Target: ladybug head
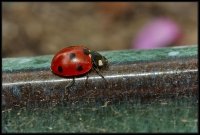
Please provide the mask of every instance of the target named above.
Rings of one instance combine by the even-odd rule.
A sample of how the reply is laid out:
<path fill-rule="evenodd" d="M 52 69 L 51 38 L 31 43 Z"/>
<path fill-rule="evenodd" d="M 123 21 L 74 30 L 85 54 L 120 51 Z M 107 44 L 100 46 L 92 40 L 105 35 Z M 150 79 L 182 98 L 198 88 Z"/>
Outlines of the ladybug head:
<path fill-rule="evenodd" d="M 99 68 L 107 67 L 108 65 L 108 60 L 103 56 L 97 52 L 95 51 L 91 51 L 93 65 L 94 67 Z"/>

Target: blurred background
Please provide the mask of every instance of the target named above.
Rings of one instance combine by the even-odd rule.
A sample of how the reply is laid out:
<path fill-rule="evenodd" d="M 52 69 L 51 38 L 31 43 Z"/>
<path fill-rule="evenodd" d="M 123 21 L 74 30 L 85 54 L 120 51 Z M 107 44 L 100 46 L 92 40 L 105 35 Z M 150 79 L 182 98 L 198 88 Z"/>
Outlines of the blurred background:
<path fill-rule="evenodd" d="M 72 45 L 77 45 L 81 44 L 84 45 L 92 50 L 103 51 L 108 50 L 137 49 L 150 49 L 169 46 L 192 45 L 197 44 L 197 2 L 51 2 L 3 2 L 2 27 L 2 34 L 3 38 L 2 51 L 2 57 L 9 57 L 32 56 L 53 54 L 62 48 Z"/>

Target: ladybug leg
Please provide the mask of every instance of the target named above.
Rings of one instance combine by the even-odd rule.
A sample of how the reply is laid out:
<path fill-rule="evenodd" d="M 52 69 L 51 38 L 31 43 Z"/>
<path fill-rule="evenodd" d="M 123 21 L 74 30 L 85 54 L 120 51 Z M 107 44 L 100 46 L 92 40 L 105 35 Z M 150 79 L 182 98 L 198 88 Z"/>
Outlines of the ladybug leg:
<path fill-rule="evenodd" d="M 74 85 L 75 81 L 75 78 L 73 76 L 73 80 L 68 84 L 67 85 L 66 87 L 65 85 L 65 92 L 67 89 L 68 96 L 69 94 L 70 88 Z"/>
<path fill-rule="evenodd" d="M 88 87 L 88 81 L 89 75 L 87 73 L 86 76 L 87 77 L 85 83 L 85 87 L 89 88 Z"/>
<path fill-rule="evenodd" d="M 75 81 L 74 76 L 73 79 L 69 84 L 68 82 L 67 86 L 65 86 L 64 92 L 62 89 L 61 94 L 61 104 L 63 107 L 64 103 L 64 100 L 67 100 L 65 98 L 66 94 L 68 97 L 69 93 L 69 88 L 73 85 Z"/>
<path fill-rule="evenodd" d="M 92 69 L 94 69 L 98 75 L 102 77 L 102 79 L 106 82 L 106 86 L 108 86 L 108 82 L 107 81 L 104 77 L 100 72 L 98 68 L 93 67 Z"/>
<path fill-rule="evenodd" d="M 94 65 L 96 65 L 91 68 L 94 69 L 99 76 L 101 76 L 106 83 L 107 86 L 108 84 L 108 83 L 106 79 L 104 77 L 100 72 L 98 68 L 98 66 L 93 58 L 92 59 Z"/>
<path fill-rule="evenodd" d="M 75 78 L 73 76 L 73 80 L 65 86 L 65 90 L 71 87 L 72 87 L 72 84 L 73 86 L 75 82 Z"/>
<path fill-rule="evenodd" d="M 73 76 L 73 80 L 68 84 L 67 85 L 66 87 L 65 85 L 65 89 L 72 86 L 75 82 L 75 78 Z"/>
<path fill-rule="evenodd" d="M 70 92 L 70 87 L 75 83 L 75 79 L 73 76 L 73 80 L 68 84 L 67 83 L 67 87 L 66 85 L 64 91 L 62 89 L 62 95 L 61 100 L 62 102 L 61 101 L 62 107 L 64 105 L 64 101 L 65 99 L 66 101 L 65 96 L 69 96 Z"/>

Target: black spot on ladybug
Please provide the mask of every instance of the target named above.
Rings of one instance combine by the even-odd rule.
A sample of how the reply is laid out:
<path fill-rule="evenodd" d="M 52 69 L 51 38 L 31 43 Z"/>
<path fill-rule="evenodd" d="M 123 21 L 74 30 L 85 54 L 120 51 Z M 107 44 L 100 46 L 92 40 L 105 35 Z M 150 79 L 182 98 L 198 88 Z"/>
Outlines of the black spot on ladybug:
<path fill-rule="evenodd" d="M 60 66 L 58 66 L 58 71 L 62 73 L 63 71 L 62 67 Z"/>
<path fill-rule="evenodd" d="M 69 54 L 70 60 L 71 60 L 75 58 L 76 56 L 76 54 L 75 53 L 71 53 Z"/>
<path fill-rule="evenodd" d="M 83 69 L 84 68 L 80 65 L 77 65 L 76 70 L 78 71 L 82 71 Z"/>
<path fill-rule="evenodd" d="M 84 48 L 83 51 L 85 55 L 89 55 L 90 53 L 88 49 Z"/>

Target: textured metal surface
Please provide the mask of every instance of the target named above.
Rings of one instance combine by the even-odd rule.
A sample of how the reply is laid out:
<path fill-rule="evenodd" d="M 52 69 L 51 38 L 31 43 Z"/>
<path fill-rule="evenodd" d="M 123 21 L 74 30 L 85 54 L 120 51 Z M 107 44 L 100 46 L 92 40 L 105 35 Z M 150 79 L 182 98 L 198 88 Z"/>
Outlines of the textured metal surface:
<path fill-rule="evenodd" d="M 150 99 L 174 98 L 184 96 L 184 97 L 191 96 L 197 97 L 198 89 L 198 78 L 197 74 L 198 70 L 197 65 L 197 47 L 193 46 L 194 47 L 171 48 L 143 51 L 134 51 L 130 50 L 106 52 L 101 53 L 109 59 L 109 68 L 101 71 L 102 75 L 107 79 L 108 85 L 105 82 L 99 75 L 92 71 L 89 74 L 88 84 L 86 86 L 86 75 L 75 79 L 75 83 L 71 88 L 65 89 L 65 87 L 73 80 L 70 78 L 62 78 L 55 75 L 51 72 L 49 68 L 51 57 L 51 55 L 32 58 L 25 58 L 3 59 L 3 72 L 2 79 L 3 77 L 2 104 L 5 108 L 10 107 L 35 106 L 52 105 L 70 103 L 75 103 L 79 101 L 87 102 L 108 101 L 112 102 L 124 100 L 129 101 L 138 100 L 147 101 Z M 21 62 L 21 67 L 16 66 Z M 13 67 L 8 65 L 12 63 Z"/>

